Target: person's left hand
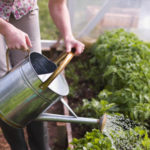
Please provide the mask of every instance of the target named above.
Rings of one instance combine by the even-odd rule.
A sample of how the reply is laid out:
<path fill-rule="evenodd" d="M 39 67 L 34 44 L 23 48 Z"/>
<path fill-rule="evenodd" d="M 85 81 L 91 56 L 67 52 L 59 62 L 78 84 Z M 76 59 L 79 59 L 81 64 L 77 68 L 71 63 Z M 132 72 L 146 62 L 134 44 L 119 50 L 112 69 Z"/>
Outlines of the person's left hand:
<path fill-rule="evenodd" d="M 71 52 L 71 49 L 74 48 L 76 49 L 75 54 L 75 55 L 79 55 L 84 51 L 85 45 L 81 42 L 77 40 L 72 36 L 70 37 L 68 37 L 64 39 L 66 50 L 66 52 Z"/>

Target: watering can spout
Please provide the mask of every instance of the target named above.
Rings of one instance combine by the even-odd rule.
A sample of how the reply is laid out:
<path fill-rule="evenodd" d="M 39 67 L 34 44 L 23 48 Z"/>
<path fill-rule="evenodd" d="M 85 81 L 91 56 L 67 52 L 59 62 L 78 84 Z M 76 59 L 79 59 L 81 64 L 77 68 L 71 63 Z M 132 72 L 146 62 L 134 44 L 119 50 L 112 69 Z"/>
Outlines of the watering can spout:
<path fill-rule="evenodd" d="M 98 124 L 99 126 L 100 131 L 103 132 L 104 127 L 106 123 L 106 114 L 103 115 L 100 119 L 90 118 L 81 117 L 69 116 L 55 114 L 43 113 L 35 120 L 40 121 L 47 121 L 62 122 L 77 123 L 92 124 Z"/>

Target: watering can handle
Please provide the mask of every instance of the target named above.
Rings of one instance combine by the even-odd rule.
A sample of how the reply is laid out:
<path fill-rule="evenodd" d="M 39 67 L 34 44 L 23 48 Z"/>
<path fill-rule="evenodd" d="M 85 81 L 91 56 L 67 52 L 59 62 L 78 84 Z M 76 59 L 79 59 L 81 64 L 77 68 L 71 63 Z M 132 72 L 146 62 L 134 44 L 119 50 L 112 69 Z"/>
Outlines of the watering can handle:
<path fill-rule="evenodd" d="M 7 71 L 8 73 L 10 71 L 9 62 L 9 49 L 7 49 L 6 54 L 6 59 Z"/>
<path fill-rule="evenodd" d="M 40 85 L 40 88 L 44 90 L 45 89 L 49 86 L 49 85 L 62 71 L 67 65 L 71 60 L 73 58 L 74 54 L 74 52 L 70 52 L 68 53 L 64 53 L 56 60 L 55 61 L 56 65 L 57 64 L 61 61 L 62 61 L 60 64 L 50 77 L 44 82 Z M 63 61 L 61 60 L 64 59 Z"/>
<path fill-rule="evenodd" d="M 8 73 L 10 71 L 9 62 L 9 50 L 11 49 L 7 49 L 6 52 L 6 59 L 7 71 Z M 30 50 L 28 48 L 27 52 L 29 57 Z"/>

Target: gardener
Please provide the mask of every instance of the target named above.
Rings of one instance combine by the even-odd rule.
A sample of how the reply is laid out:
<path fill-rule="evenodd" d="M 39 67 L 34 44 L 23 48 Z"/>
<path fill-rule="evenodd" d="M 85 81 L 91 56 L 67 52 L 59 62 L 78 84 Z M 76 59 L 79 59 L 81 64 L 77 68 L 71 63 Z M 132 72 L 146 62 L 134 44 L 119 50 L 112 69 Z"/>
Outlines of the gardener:
<path fill-rule="evenodd" d="M 26 56 L 27 54 L 26 50 L 30 49 L 31 51 L 35 51 L 41 53 L 40 35 L 38 15 L 38 11 L 37 0 L 0 0 L 0 77 L 6 74 L 7 70 L 6 59 L 6 48 L 10 49 L 10 67 L 14 66 Z M 72 33 L 70 23 L 68 11 L 66 4 L 66 0 L 49 0 L 49 5 L 48 3 L 50 13 L 63 38 L 64 38 L 64 42 L 66 47 L 66 51 L 69 52 L 71 51 L 71 48 L 76 47 L 76 56 L 82 53 L 84 48 L 83 44 L 74 38 Z M 49 148 L 47 130 L 45 123 L 39 122 L 33 122 L 26 126 L 27 128 L 29 143 L 31 150 L 48 150 Z M 7 125 L 1 121 L 1 127 L 3 131 L 5 137 L 10 145 L 12 150 L 27 150 L 27 145 L 24 138 L 23 129 L 18 129 L 12 128 Z"/>

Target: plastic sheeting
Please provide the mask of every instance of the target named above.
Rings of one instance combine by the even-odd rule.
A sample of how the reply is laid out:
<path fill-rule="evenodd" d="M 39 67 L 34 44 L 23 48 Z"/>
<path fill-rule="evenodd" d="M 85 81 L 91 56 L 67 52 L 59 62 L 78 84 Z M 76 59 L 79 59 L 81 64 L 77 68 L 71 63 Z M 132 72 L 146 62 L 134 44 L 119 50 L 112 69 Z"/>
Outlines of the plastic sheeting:
<path fill-rule="evenodd" d="M 69 0 L 68 3 L 69 8 L 71 17 L 72 28 L 76 37 L 82 39 L 87 38 L 91 38 L 95 39 L 102 33 L 107 30 L 110 30 L 118 28 L 123 28 L 127 30 L 135 33 L 142 39 L 146 41 L 150 41 L 150 0 Z"/>

